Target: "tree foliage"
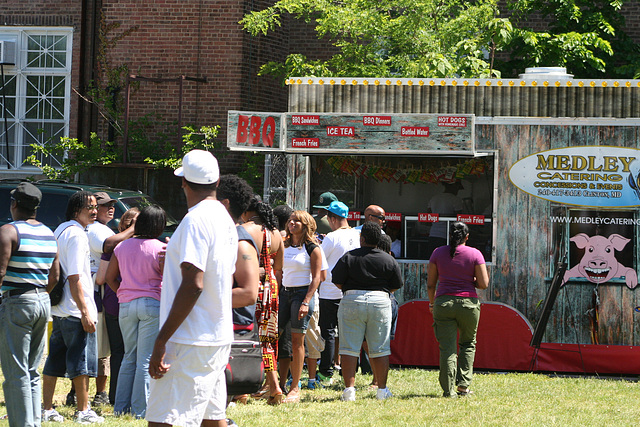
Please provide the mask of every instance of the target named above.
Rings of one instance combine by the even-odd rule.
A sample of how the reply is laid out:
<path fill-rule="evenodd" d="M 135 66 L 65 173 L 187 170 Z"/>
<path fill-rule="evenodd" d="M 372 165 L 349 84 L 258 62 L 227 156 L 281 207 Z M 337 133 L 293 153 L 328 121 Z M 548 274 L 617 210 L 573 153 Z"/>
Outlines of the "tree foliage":
<path fill-rule="evenodd" d="M 309 60 L 301 53 L 289 55 L 284 63 L 269 62 L 261 70 L 261 74 L 335 76 L 387 76 L 410 77 L 423 75 L 436 76 L 497 76 L 497 72 L 493 69 L 487 55 L 490 50 L 501 48 L 507 42 L 512 30 L 509 21 L 499 17 L 495 0 L 465 2 L 450 0 L 393 0 L 387 1 L 359 0 L 343 1 L 321 0 L 280 0 L 267 9 L 247 14 L 240 23 L 253 35 L 266 34 L 280 26 L 284 14 L 290 14 L 299 19 L 314 23 L 318 37 L 329 39 L 339 51 L 327 61 Z"/>
<path fill-rule="evenodd" d="M 337 52 L 327 60 L 308 58 L 301 52 L 293 52 L 282 62 L 270 62 L 261 66 L 260 73 L 286 78 L 292 76 L 317 76 L 478 77 L 495 77 L 515 75 L 531 66 L 567 66 L 570 72 L 578 74 L 593 72 L 623 72 L 625 63 L 617 66 L 609 61 L 617 42 L 626 38 L 620 28 L 625 24 L 619 12 L 621 0 L 519 0 L 507 3 L 512 13 L 509 18 L 501 17 L 496 0 L 461 1 L 457 0 L 279 0 L 269 8 L 248 13 L 240 22 L 246 30 L 255 36 L 278 30 L 287 14 L 314 25 L 318 38 L 331 41 Z M 534 14 L 549 24 L 543 32 L 529 25 Z M 627 43 L 628 57 L 638 56 L 635 45 Z"/>
<path fill-rule="evenodd" d="M 640 68 L 640 51 L 637 44 L 633 43 L 624 31 L 625 21 L 621 11 L 623 4 L 622 0 L 519 0 L 508 4 L 513 13 L 514 33 L 508 48 L 511 58 L 500 66 L 510 72 L 523 71 L 525 67 L 546 65 L 565 66 L 571 73 L 584 77 L 617 78 L 633 78 Z M 546 31 L 536 30 L 531 24 L 535 17 L 546 24 Z"/>

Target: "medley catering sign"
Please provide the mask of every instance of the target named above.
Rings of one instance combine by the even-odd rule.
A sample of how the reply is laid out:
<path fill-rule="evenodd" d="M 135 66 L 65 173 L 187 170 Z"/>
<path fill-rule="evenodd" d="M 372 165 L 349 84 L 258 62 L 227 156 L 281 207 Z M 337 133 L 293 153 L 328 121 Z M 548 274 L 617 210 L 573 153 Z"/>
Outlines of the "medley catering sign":
<path fill-rule="evenodd" d="M 535 153 L 516 162 L 509 170 L 509 177 L 512 183 L 521 190 L 536 197 L 562 204 L 592 207 L 631 207 L 640 206 L 640 150 L 636 149 L 610 146 L 582 146 L 554 149 Z"/>

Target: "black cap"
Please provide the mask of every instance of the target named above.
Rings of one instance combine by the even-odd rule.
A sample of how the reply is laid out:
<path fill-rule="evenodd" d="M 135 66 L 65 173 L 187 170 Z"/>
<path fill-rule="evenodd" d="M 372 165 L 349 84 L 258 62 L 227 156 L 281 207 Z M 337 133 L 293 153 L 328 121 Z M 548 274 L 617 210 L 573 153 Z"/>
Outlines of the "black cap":
<path fill-rule="evenodd" d="M 26 182 L 21 182 L 17 187 L 17 188 L 11 191 L 11 196 L 18 206 L 27 210 L 35 210 L 39 205 L 42 198 L 42 194 L 40 190 L 34 185 L 30 183 Z"/>
<path fill-rule="evenodd" d="M 98 205 L 102 205 L 111 202 L 115 202 L 116 200 L 112 198 L 105 192 L 97 192 L 95 193 L 94 194 L 94 198 L 95 196 Z"/>

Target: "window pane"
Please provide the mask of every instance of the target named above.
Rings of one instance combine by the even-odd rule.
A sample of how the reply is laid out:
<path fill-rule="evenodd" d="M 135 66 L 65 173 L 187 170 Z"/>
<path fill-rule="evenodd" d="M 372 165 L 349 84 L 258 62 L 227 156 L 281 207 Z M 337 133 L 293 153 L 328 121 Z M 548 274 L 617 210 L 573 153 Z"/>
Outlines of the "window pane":
<path fill-rule="evenodd" d="M 46 36 L 38 35 L 29 35 L 27 45 L 27 68 L 66 68 L 67 62 L 66 48 L 67 40 L 67 36 L 59 35 L 50 35 Z"/>

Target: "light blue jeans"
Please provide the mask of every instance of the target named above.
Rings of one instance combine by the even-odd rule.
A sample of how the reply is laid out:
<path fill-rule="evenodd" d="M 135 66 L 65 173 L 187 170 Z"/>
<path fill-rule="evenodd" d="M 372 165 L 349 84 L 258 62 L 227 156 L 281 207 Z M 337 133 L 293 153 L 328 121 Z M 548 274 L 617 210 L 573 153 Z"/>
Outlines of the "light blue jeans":
<path fill-rule="evenodd" d="M 154 343 L 159 331 L 159 312 L 160 302 L 154 298 L 144 297 L 135 299 L 129 303 L 120 303 L 119 321 L 125 348 L 125 354 L 120 369 L 117 385 L 114 412 L 118 414 L 131 412 L 136 418 L 145 418 L 149 389 L 150 376 L 148 372 L 149 360 L 153 349 Z"/>
<path fill-rule="evenodd" d="M 33 294 L 26 294 L 5 298 L 0 306 L 0 361 L 5 379 L 3 386 L 4 394 L 10 426 L 40 426 L 41 420 L 41 391 L 40 376 L 37 370 L 42 358 L 45 342 L 47 323 L 50 313 L 50 302 L 48 292 Z"/>
<path fill-rule="evenodd" d="M 391 302 L 389 294 L 383 291 L 351 290 L 345 292 L 338 309 L 339 353 L 343 355 L 358 357 L 365 337 L 368 345 L 370 358 L 376 358 L 390 355 L 391 309 Z"/>

